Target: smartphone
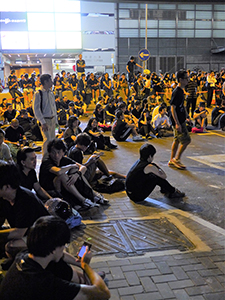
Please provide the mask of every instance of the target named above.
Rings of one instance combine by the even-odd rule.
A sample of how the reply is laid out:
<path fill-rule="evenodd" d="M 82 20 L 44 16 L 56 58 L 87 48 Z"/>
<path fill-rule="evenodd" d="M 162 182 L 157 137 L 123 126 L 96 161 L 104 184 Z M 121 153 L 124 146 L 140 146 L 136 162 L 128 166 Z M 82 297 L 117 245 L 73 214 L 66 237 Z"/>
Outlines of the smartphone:
<path fill-rule="evenodd" d="M 92 245 L 93 244 L 87 243 L 89 242 L 84 242 L 78 254 L 79 259 L 80 258 L 83 257 L 83 256 L 86 251 L 86 247 L 88 246 L 88 250 L 90 250 Z"/>

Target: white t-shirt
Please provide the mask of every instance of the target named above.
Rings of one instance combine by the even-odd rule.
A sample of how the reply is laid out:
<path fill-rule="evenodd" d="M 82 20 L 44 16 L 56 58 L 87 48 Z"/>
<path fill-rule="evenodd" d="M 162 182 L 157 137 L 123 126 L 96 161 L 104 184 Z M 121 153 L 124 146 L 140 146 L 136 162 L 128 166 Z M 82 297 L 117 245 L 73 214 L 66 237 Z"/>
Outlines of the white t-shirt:
<path fill-rule="evenodd" d="M 7 160 L 12 160 L 12 158 L 10 150 L 7 144 L 3 143 L 0 146 L 0 160 L 4 160 L 9 161 Z"/>

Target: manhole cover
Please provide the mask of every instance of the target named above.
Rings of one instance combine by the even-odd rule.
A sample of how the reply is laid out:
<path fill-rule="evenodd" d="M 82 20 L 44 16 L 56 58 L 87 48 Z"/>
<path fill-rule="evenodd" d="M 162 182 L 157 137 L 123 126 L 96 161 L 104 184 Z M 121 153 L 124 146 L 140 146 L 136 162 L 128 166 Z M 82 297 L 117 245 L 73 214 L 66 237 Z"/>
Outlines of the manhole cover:
<path fill-rule="evenodd" d="M 85 229 L 77 231 L 73 231 L 71 242 L 69 249 L 69 253 L 76 255 L 78 248 L 82 245 L 83 241 L 89 240 L 92 244 L 92 250 L 95 255 L 99 255 L 104 254 L 104 255 L 115 254 L 140 255 L 146 252 L 176 249 L 183 251 L 196 248 L 191 241 L 172 223 L 165 217 L 164 218 L 145 220 L 120 220 L 110 221 L 106 223 L 98 223 L 88 224 Z"/>

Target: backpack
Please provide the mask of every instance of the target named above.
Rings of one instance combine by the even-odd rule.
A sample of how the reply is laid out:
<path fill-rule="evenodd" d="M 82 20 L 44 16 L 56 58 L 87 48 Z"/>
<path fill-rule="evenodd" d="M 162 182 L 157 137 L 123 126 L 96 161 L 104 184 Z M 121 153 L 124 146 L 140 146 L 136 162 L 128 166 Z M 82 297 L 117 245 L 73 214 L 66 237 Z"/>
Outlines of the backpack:
<path fill-rule="evenodd" d="M 56 216 L 62 219 L 66 222 L 70 229 L 72 229 L 75 227 L 79 226 L 81 223 L 82 218 L 80 214 L 74 209 L 65 201 L 58 198 L 53 198 L 46 201 L 45 206 L 48 211 L 51 215 Z"/>
<path fill-rule="evenodd" d="M 109 180 L 107 179 L 109 178 L 102 178 L 96 181 L 98 182 L 93 186 L 93 189 L 100 193 L 106 193 L 110 194 L 118 192 L 125 190 L 125 179 L 117 178 L 113 178 Z"/>

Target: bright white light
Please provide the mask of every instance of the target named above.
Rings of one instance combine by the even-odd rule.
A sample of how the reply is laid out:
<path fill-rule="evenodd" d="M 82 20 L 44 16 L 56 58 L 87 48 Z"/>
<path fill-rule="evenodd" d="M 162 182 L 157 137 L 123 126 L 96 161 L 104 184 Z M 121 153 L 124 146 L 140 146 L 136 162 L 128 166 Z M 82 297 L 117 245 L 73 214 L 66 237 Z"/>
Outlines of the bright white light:
<path fill-rule="evenodd" d="M 52 13 L 29 13 L 27 14 L 28 24 L 28 31 L 53 31 L 55 30 L 54 25 L 54 14 Z"/>
<path fill-rule="evenodd" d="M 56 31 L 81 31 L 81 19 L 80 14 L 66 13 L 56 13 L 55 16 L 55 23 Z"/>
<path fill-rule="evenodd" d="M 1 35 L 2 49 L 28 49 L 28 34 L 27 32 L 11 31 L 13 32 L 7 31 L 3 32 L 1 32 Z"/>
<path fill-rule="evenodd" d="M 53 32 L 29 32 L 29 39 L 30 49 L 55 49 L 55 33 Z"/>
<path fill-rule="evenodd" d="M 30 0 L 26 0 L 26 7 L 28 12 L 53 12 L 54 10 L 54 0 L 38 0 L 38 2 Z M 16 0 L 19 2 L 21 1 Z"/>
<path fill-rule="evenodd" d="M 80 49 L 82 45 L 81 44 L 81 32 L 57 32 L 56 35 L 56 45 L 57 49 Z"/>

